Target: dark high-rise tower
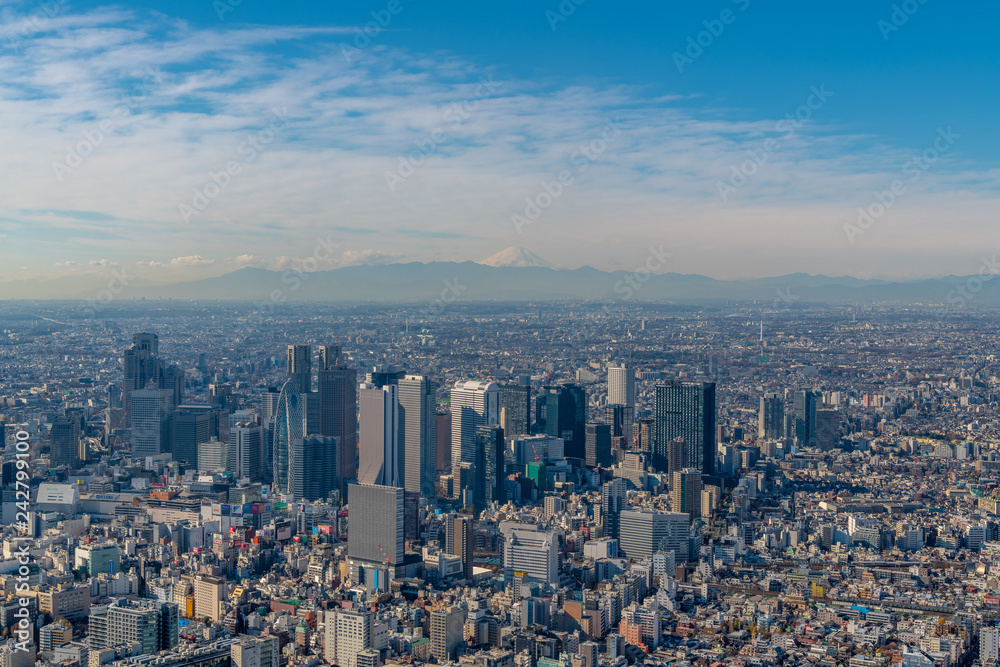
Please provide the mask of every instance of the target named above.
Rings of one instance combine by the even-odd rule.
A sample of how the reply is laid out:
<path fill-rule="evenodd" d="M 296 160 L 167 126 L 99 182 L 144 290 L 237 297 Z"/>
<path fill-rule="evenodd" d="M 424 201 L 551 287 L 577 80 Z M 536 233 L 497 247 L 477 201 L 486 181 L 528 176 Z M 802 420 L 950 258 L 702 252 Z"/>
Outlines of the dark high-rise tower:
<path fill-rule="evenodd" d="M 471 516 L 451 515 L 446 522 L 446 553 L 461 557 L 463 568 L 464 578 L 468 579 L 472 577 L 474 543 L 473 538 L 473 520 Z"/>
<path fill-rule="evenodd" d="M 504 482 L 505 477 L 504 438 L 504 432 L 502 428 L 495 426 L 485 426 L 479 428 L 476 433 L 476 458 L 475 465 L 476 477 L 475 498 L 477 510 L 485 508 L 495 501 L 501 504 L 505 503 Z"/>
<path fill-rule="evenodd" d="M 626 481 L 622 478 L 617 478 L 602 485 L 601 512 L 605 537 L 617 539 L 620 537 L 620 515 L 622 511 L 628 508 Z"/>
<path fill-rule="evenodd" d="M 591 467 L 611 467 L 612 463 L 611 438 L 611 428 L 607 423 L 586 424 L 586 466 Z"/>
<path fill-rule="evenodd" d="M 287 349 L 287 378 L 295 381 L 299 389 L 300 394 L 309 393 L 312 389 L 312 364 L 311 347 L 308 345 L 289 345 Z"/>
<path fill-rule="evenodd" d="M 758 437 L 765 439 L 776 440 L 781 438 L 783 434 L 784 414 L 784 400 L 778 393 L 768 392 L 760 400 L 758 424 Z"/>
<path fill-rule="evenodd" d="M 530 430 L 530 406 L 531 396 L 530 385 L 514 384 L 501 384 L 501 406 L 504 411 L 504 416 L 506 420 L 505 429 L 505 434 L 510 437 L 529 434 Z"/>
<path fill-rule="evenodd" d="M 133 335 L 133 345 L 123 354 L 123 364 L 124 376 L 122 388 L 122 404 L 126 412 L 126 426 L 131 426 L 131 393 L 136 390 L 145 389 L 152 383 L 151 388 L 160 388 L 164 372 L 164 365 L 158 356 L 158 334 L 146 333 L 138 333 Z"/>
<path fill-rule="evenodd" d="M 78 459 L 80 448 L 80 441 L 82 429 L 82 416 L 77 412 L 71 411 L 70 413 L 57 417 L 53 422 L 51 432 L 51 445 L 50 462 L 53 467 L 64 465 L 72 467 Z"/>
<path fill-rule="evenodd" d="M 576 384 L 568 383 L 563 385 L 543 387 L 542 394 L 545 398 L 545 431 L 547 435 L 564 439 L 564 449 L 566 458 L 586 458 L 585 429 L 587 413 L 587 397 L 585 391 Z"/>
<path fill-rule="evenodd" d="M 341 366 L 322 370 L 318 373 L 319 425 L 319 434 L 338 438 L 339 447 L 337 488 L 343 491 L 348 480 L 355 479 L 357 474 L 357 370 Z"/>
<path fill-rule="evenodd" d="M 802 389 L 795 392 L 794 399 L 795 435 L 798 446 L 803 447 L 816 446 L 816 412 L 818 395 L 808 389 Z"/>
<path fill-rule="evenodd" d="M 686 447 L 685 467 L 696 468 L 706 475 L 714 475 L 717 444 L 715 383 L 705 383 L 673 381 L 655 386 L 655 427 L 652 464 L 657 471 L 667 472 L 669 468 L 669 444 L 674 438 L 683 437 Z"/>

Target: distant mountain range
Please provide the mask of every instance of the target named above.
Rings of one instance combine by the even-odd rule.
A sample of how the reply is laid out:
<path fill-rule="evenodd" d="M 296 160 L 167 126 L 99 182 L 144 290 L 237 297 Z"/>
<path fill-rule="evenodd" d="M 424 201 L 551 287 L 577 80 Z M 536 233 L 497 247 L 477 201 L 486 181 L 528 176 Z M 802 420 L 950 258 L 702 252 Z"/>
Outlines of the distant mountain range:
<path fill-rule="evenodd" d="M 153 299 L 248 301 L 262 302 L 355 302 L 370 301 L 423 303 L 465 301 L 538 301 L 571 300 L 669 302 L 759 301 L 781 308 L 800 303 L 855 304 L 885 302 L 926 305 L 958 305 L 964 302 L 978 306 L 1000 304 L 1000 280 L 979 282 L 973 277 L 949 277 L 901 282 L 797 274 L 741 281 L 718 280 L 706 276 L 671 273 L 652 275 L 621 271 L 606 272 L 592 268 L 560 269 L 524 264 L 545 261 L 532 254 L 512 249 L 489 258 L 499 266 L 470 262 L 403 263 L 382 265 L 358 265 L 311 273 L 245 268 L 221 276 L 166 285 L 136 279 L 113 294 L 115 300 L 140 298 Z M 95 299 L 107 286 L 107 279 L 75 277 L 40 281 L 0 282 L 0 299 Z"/>

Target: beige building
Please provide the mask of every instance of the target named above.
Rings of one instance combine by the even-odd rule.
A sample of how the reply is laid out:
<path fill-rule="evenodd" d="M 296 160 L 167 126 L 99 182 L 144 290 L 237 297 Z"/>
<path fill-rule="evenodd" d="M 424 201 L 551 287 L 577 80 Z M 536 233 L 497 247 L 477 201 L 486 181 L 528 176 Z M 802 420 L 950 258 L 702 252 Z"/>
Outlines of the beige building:
<path fill-rule="evenodd" d="M 220 620 L 223 614 L 222 603 L 226 598 L 226 580 L 220 577 L 208 575 L 197 575 L 194 582 L 195 616 L 199 618 L 208 617 L 214 622 Z"/>

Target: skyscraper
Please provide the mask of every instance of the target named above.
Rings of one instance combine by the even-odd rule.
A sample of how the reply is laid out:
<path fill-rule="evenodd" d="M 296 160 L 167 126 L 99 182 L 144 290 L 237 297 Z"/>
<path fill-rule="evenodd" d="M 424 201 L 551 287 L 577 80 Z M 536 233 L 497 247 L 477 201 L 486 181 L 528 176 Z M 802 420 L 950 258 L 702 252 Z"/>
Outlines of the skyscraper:
<path fill-rule="evenodd" d="M 357 411 L 357 369 L 341 367 L 323 369 L 319 373 L 318 391 L 320 408 L 320 435 L 337 437 L 340 449 L 337 486 L 342 492 L 347 481 L 357 476 L 357 432 L 358 428 Z"/>
<path fill-rule="evenodd" d="M 288 345 L 287 350 L 287 379 L 294 380 L 299 389 L 300 394 L 310 393 L 312 389 L 312 360 L 311 347 L 308 345 Z"/>
<path fill-rule="evenodd" d="M 816 412 L 818 395 L 809 389 L 799 389 L 794 395 L 795 438 L 799 447 L 811 447 L 816 445 Z"/>
<path fill-rule="evenodd" d="M 263 450 L 262 441 L 262 428 L 254 422 L 246 421 L 236 422 L 234 428 L 230 429 L 230 466 L 236 478 L 249 478 L 251 482 L 261 482 L 261 462 Z"/>
<path fill-rule="evenodd" d="M 607 366 L 608 378 L 608 405 L 624 405 L 622 427 L 624 432 L 630 432 L 632 420 L 634 415 L 636 393 L 635 386 L 635 370 L 624 364 L 619 365 L 611 365 Z"/>
<path fill-rule="evenodd" d="M 462 561 L 464 578 L 470 579 L 472 575 L 474 542 L 473 531 L 473 520 L 471 516 L 451 515 L 446 519 L 446 553 L 460 557 Z"/>
<path fill-rule="evenodd" d="M 160 388 L 165 366 L 158 356 L 158 334 L 144 333 L 138 333 L 133 335 L 133 345 L 123 354 L 123 367 L 124 375 L 122 389 L 122 403 L 126 413 L 126 426 L 131 425 L 131 403 L 130 396 L 133 391 L 147 388 L 152 383 L 153 388 Z"/>
<path fill-rule="evenodd" d="M 669 467 L 668 449 L 670 441 L 678 437 L 684 438 L 686 449 L 686 459 L 683 466 L 696 468 L 706 475 L 714 475 L 717 443 L 715 383 L 704 383 L 672 381 L 656 386 L 654 399 L 655 419 L 652 465 L 658 471 L 667 472 Z"/>
<path fill-rule="evenodd" d="M 470 380 L 457 382 L 451 392 L 452 461 L 453 467 L 460 462 L 475 463 L 475 439 L 477 429 L 482 426 L 495 426 L 499 424 L 500 401 L 500 387 L 494 382 Z"/>
<path fill-rule="evenodd" d="M 57 417 L 53 422 L 51 432 L 51 445 L 50 464 L 54 467 L 65 465 L 73 467 L 79 456 L 82 427 L 82 417 L 78 412 L 72 411 L 67 414 Z"/>
<path fill-rule="evenodd" d="M 383 578 L 394 576 L 394 568 L 402 563 L 404 554 L 405 519 L 404 514 L 404 492 L 403 488 L 375 485 L 353 484 L 349 486 L 348 527 L 348 556 L 351 581 L 366 584 L 370 590 L 388 590 L 389 581 Z"/>
<path fill-rule="evenodd" d="M 132 427 L 131 440 L 131 455 L 135 459 L 163 453 L 169 438 L 169 417 L 171 413 L 172 391 L 160 389 L 138 389 L 130 392 L 130 410 Z"/>
<path fill-rule="evenodd" d="M 340 448 L 336 438 L 332 436 L 311 435 L 303 438 L 301 466 L 303 469 L 301 474 L 296 474 L 294 478 L 302 480 L 302 486 L 294 491 L 296 499 L 300 498 L 311 501 L 322 500 L 330 497 L 332 491 L 339 490 L 336 485 L 336 473 Z"/>
<path fill-rule="evenodd" d="M 449 411 L 445 413 L 438 413 L 434 414 L 435 428 L 435 472 L 441 472 L 447 469 L 451 464 L 451 440 L 452 436 L 451 423 L 451 415 Z"/>
<path fill-rule="evenodd" d="M 560 385 L 543 387 L 545 414 L 545 434 L 563 439 L 567 458 L 586 459 L 585 428 L 587 413 L 587 397 L 585 391 L 576 384 L 569 383 Z"/>
<path fill-rule="evenodd" d="M 172 413 L 170 420 L 170 451 L 174 460 L 184 465 L 196 465 L 198 458 L 198 445 L 209 441 L 211 432 L 211 415 L 209 410 L 189 409 L 185 406 L 181 406 Z"/>
<path fill-rule="evenodd" d="M 530 415 L 531 389 L 529 385 L 505 383 L 500 385 L 501 393 L 501 406 L 505 411 L 507 422 L 504 426 L 504 432 L 509 438 L 528 434 L 530 430 Z"/>
<path fill-rule="evenodd" d="M 363 382 L 359 389 L 360 417 L 359 444 L 360 465 L 358 471 L 358 481 L 362 484 L 372 484 L 388 486 L 401 486 L 401 458 L 399 446 L 400 425 L 398 395 L 398 385 L 388 384 L 380 388 Z"/>
<path fill-rule="evenodd" d="M 784 415 L 784 401 L 780 394 L 770 392 L 765 394 L 760 400 L 758 423 L 758 436 L 763 439 L 781 439 L 783 435 Z"/>
<path fill-rule="evenodd" d="M 402 427 L 402 435 L 400 445 L 403 461 L 402 476 L 404 488 L 408 491 L 418 493 L 427 498 L 434 497 L 435 477 L 435 401 L 434 386 L 428 377 L 417 375 L 407 375 L 398 380 L 399 421 Z"/>
<path fill-rule="evenodd" d="M 815 423 L 816 433 L 815 440 L 816 446 L 825 451 L 838 447 L 840 444 L 840 430 L 841 412 L 834 408 L 822 408 L 815 411 Z"/>
<path fill-rule="evenodd" d="M 586 466 L 591 467 L 610 467 L 613 463 L 611 447 L 611 428 L 607 423 L 586 424 Z"/>
<path fill-rule="evenodd" d="M 701 517 L 701 504 L 702 480 L 700 471 L 692 468 L 679 470 L 671 473 L 670 491 L 671 495 L 671 508 L 674 513 L 681 513 L 688 514 L 692 520 Z"/>
<path fill-rule="evenodd" d="M 604 537 L 619 539 L 620 535 L 620 514 L 628 507 L 627 498 L 627 486 L 624 478 L 616 478 L 602 485 L 601 514 L 604 527 Z"/>
<path fill-rule="evenodd" d="M 476 477 L 475 494 L 477 510 L 487 507 L 493 502 L 504 503 L 505 499 L 504 487 L 505 471 L 504 430 L 497 426 L 483 426 L 476 431 L 476 456 L 475 465 Z"/>
<path fill-rule="evenodd" d="M 301 398 L 296 381 L 288 380 L 282 386 L 274 419 L 274 429 L 272 453 L 273 459 L 273 483 L 278 493 L 292 494 L 296 486 L 302 487 L 302 480 L 294 480 L 297 471 L 301 472 L 301 467 L 296 468 L 296 464 L 302 456 L 303 427 Z"/>

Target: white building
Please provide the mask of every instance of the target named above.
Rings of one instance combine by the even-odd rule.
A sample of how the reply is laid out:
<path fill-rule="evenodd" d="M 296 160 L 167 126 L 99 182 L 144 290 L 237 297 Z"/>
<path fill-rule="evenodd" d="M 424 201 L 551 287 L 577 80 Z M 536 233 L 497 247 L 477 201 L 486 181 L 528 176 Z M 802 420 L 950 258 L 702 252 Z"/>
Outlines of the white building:
<path fill-rule="evenodd" d="M 401 486 L 401 471 L 403 463 L 400 459 L 399 438 L 400 425 L 399 420 L 398 386 L 394 384 L 387 384 L 381 387 L 362 382 L 359 393 L 360 414 L 359 433 L 359 448 L 360 454 L 358 476 L 359 483 L 389 486 Z"/>
<path fill-rule="evenodd" d="M 497 382 L 469 380 L 457 382 L 451 392 L 452 462 L 454 467 L 461 462 L 475 463 L 475 438 L 477 429 L 482 426 L 499 426 L 501 399 L 501 391 Z"/>

